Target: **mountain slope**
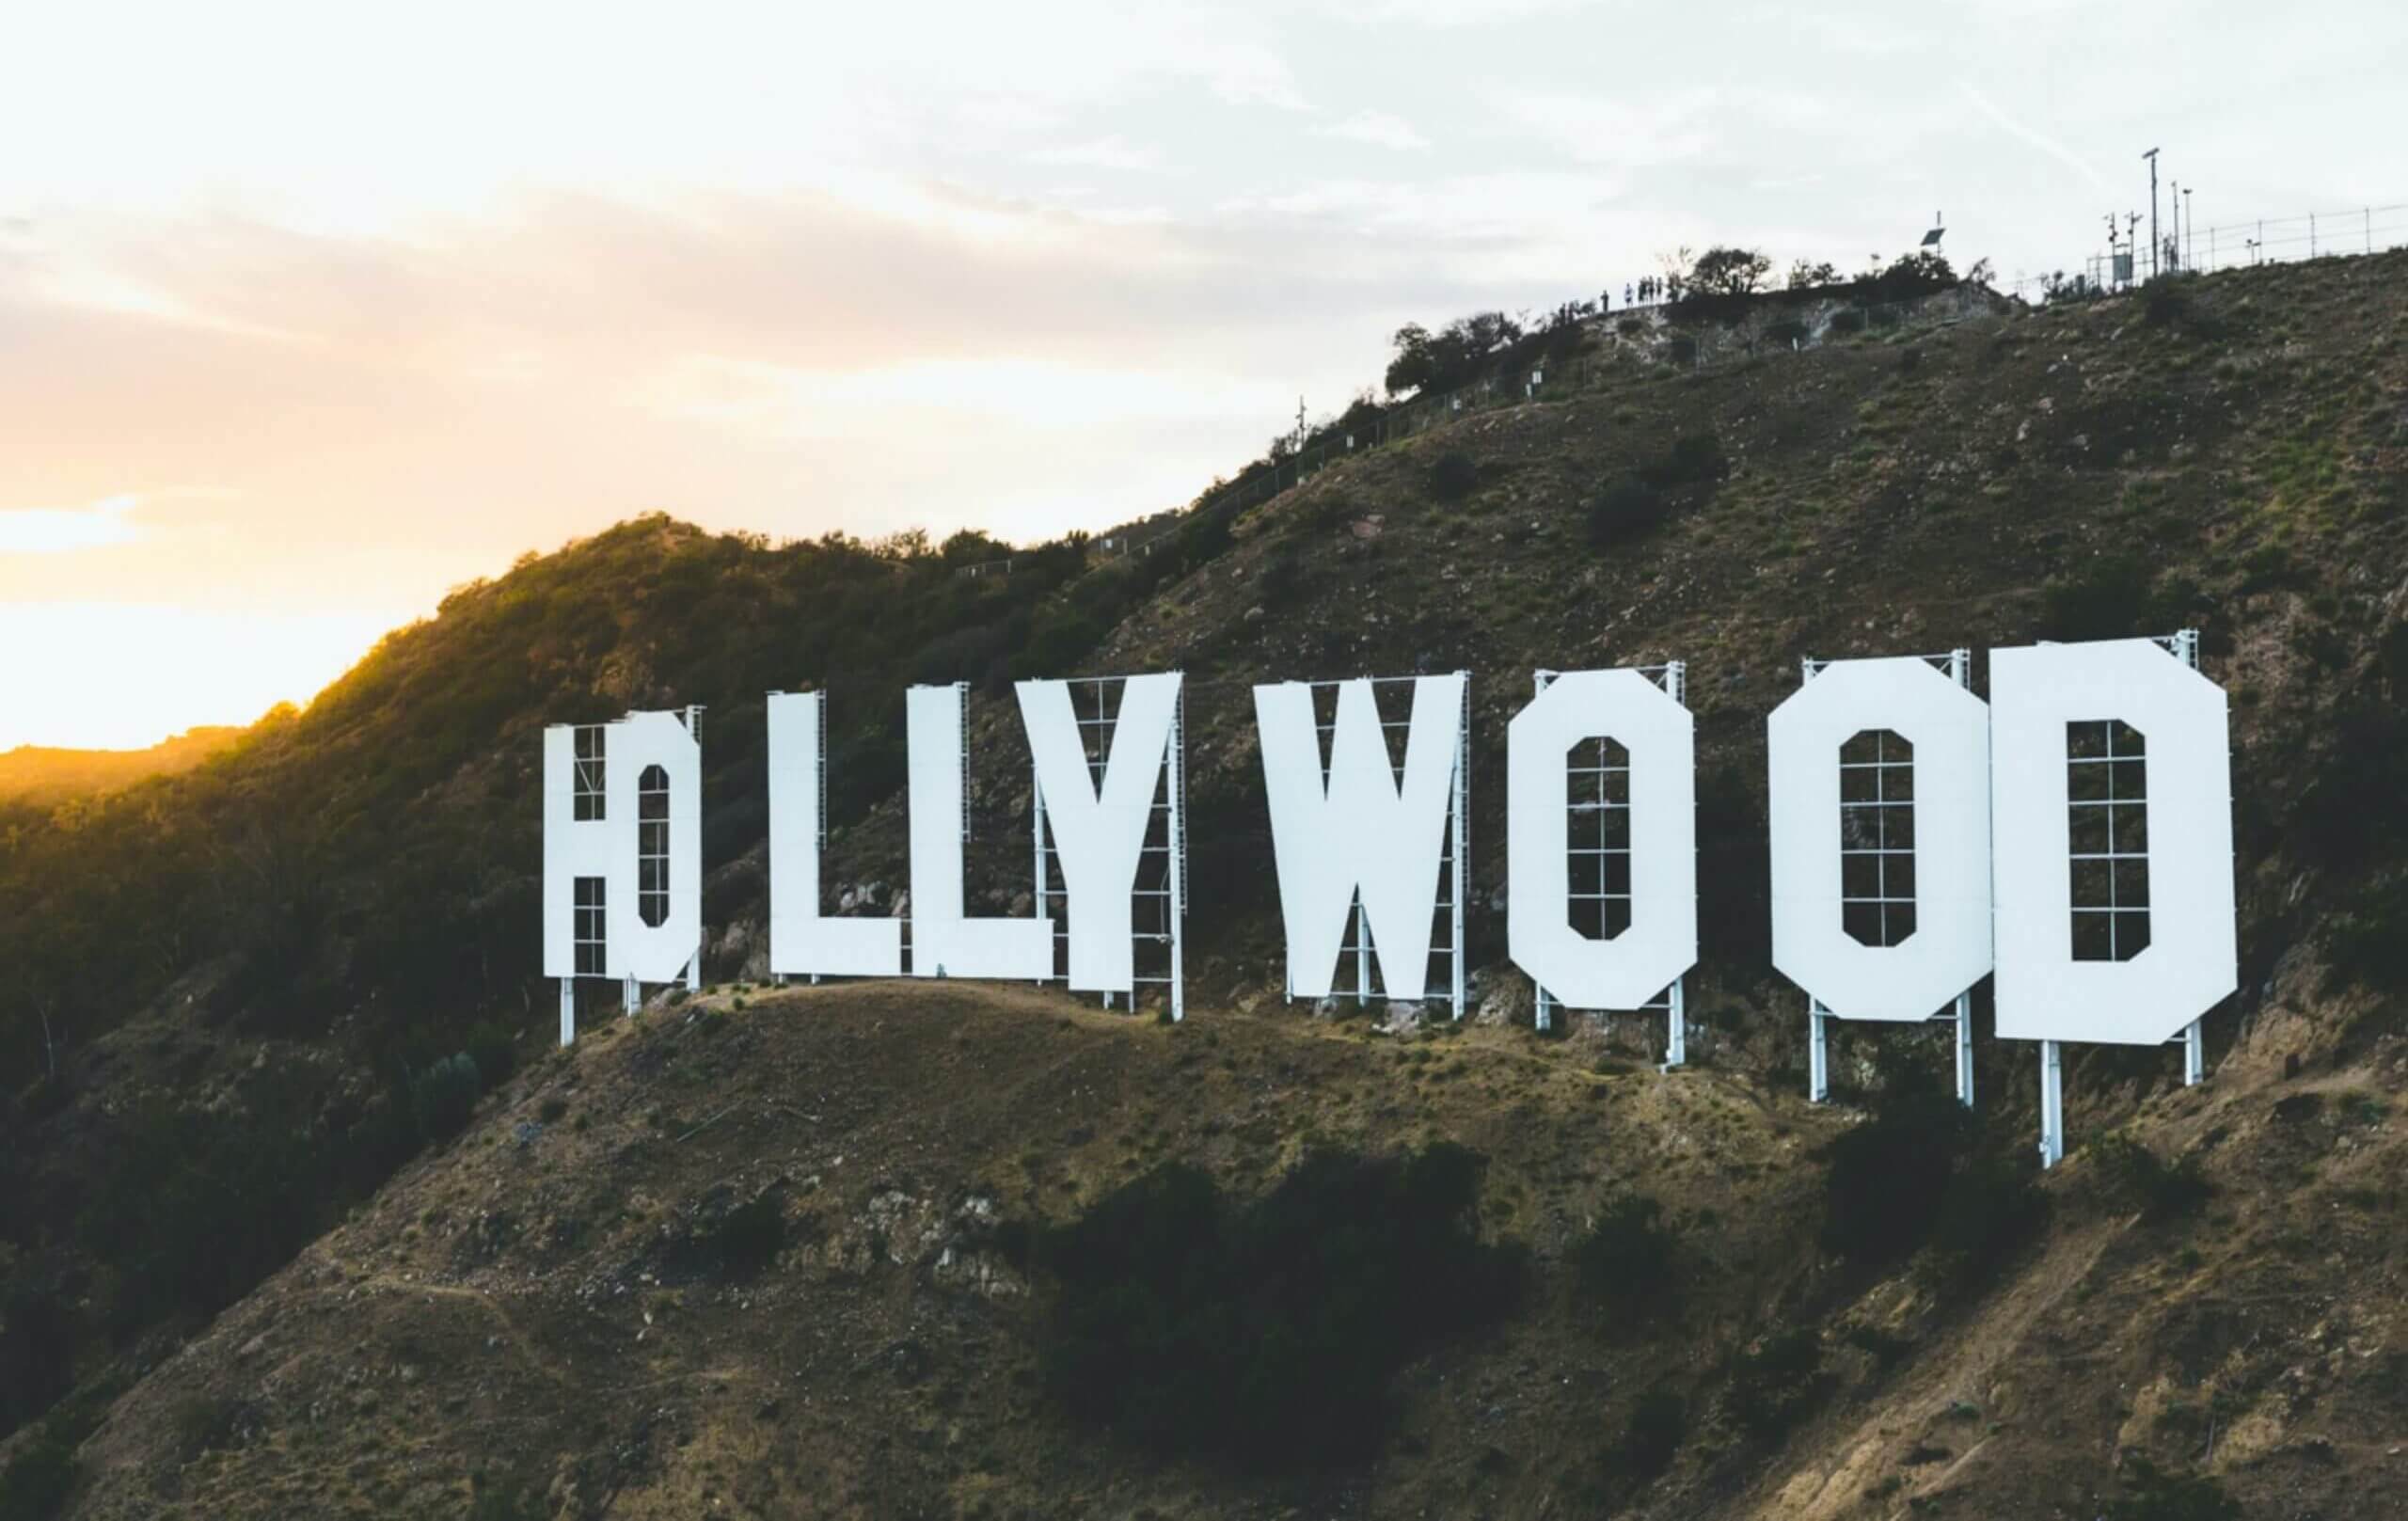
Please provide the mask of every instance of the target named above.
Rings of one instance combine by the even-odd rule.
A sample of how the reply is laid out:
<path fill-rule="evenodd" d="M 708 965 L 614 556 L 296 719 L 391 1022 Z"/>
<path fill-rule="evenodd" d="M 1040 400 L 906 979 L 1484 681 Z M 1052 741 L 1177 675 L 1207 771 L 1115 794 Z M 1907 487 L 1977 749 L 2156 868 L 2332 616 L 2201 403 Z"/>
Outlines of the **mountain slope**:
<path fill-rule="evenodd" d="M 909 680 L 974 682 L 973 898 L 1001 911 L 1025 885 L 1027 763 L 1005 685 L 1012 674 L 1186 669 L 1194 848 L 1190 1031 L 1274 1023 L 1278 1040 L 1320 1038 L 1284 1018 L 1248 687 L 1257 678 L 1474 671 L 1474 961 L 1500 1015 L 1517 1003 L 1502 957 L 1501 745 L 1532 668 L 1687 658 L 1699 722 L 1704 959 L 1691 995 L 1693 1057 L 1802 1134 L 1830 1123 L 1785 1107 L 1803 1079 L 1800 1002 L 1765 965 L 1763 718 L 1796 683 L 1796 660 L 2204 626 L 2210 670 L 2233 691 L 2244 992 L 2209 1021 L 2213 1092 L 2179 1094 L 2170 1055 L 2082 1051 L 2068 1082 L 2077 1145 L 2127 1124 L 2166 1164 L 2190 1148 L 2220 1187 L 2211 1241 L 2068 1198 L 2034 1260 L 2087 1263 L 2087 1296 L 2040 1295 L 2027 1265 L 1954 1321 L 1909 1289 L 1864 1289 L 1841 1267 L 1799 1268 L 1814 1294 L 1767 1319 L 1733 1313 L 1689 1351 L 1720 1368 L 1765 1330 L 1808 1328 L 1847 1358 L 1846 1318 L 1893 1313 L 1919 1343 L 1896 1394 L 1853 1371 L 1815 1439 L 1895 1423 L 1888 1399 L 1991 1401 L 1946 1387 L 1992 1373 L 2036 1400 L 2052 1345 L 2125 1349 L 2072 1386 L 2094 1402 L 2176 1379 L 2121 1427 L 2165 1466 L 2226 1464 L 2240 1487 L 2394 1345 L 2385 1323 L 2350 1323 L 2350 1354 L 2274 1421 L 2265 1402 L 2320 1332 L 2261 1286 L 2295 1283 L 2340 1302 L 2384 1280 L 2397 1228 L 2367 1197 L 2392 1166 L 2387 1105 L 2408 913 L 2402 509 L 2408 506 L 2408 260 L 2399 255 L 2219 276 L 2096 304 L 1899 330 L 1686 372 L 1656 337 L 1593 327 L 1577 393 L 1485 412 L 1329 467 L 1259 506 L 1199 511 L 1158 554 L 1090 566 L 1075 543 L 1017 558 L 1008 577 L 956 575 L 996 546 L 772 545 L 647 518 L 520 567 L 388 641 L 307 712 L 269 721 L 192 773 L 136 785 L 73 817 L 0 809 L 0 956 L 21 993 L 0 1028 L 22 1077 L 0 1140 L 8 1414 L 24 1424 L 80 1385 L 90 1405 L 173 1351 L 435 1136 L 439 1059 L 467 1049 L 478 1085 L 535 1103 L 549 998 L 533 973 L 538 728 L 636 706 L 704 702 L 711 980 L 761 976 L 762 692 L 824 684 L 839 724 L 831 878 L 885 902 L 903 868 L 899 703 Z M 46 1433 L 107 1474 L 101 1497 L 168 1482 L 149 1385 L 94 1434 L 88 1412 Z M 1797 1436 L 1785 1456 L 1687 1457 L 1668 1497 L 1776 1494 L 1812 1470 Z M 2020 1153 L 2033 1126 L 2030 1050 L 1983 1039 L 1978 1081 L 2001 1154 Z M 1844 1037 L 1838 1070 L 1855 1094 L 1941 1059 L 1925 1038 L 1886 1030 Z M 2031 1480 L 2032 1453 L 1987 1430 L 1901 1479 Z M 1821 1248 L 1780 1200 L 1690 1231 Z M 1536 1165 L 1501 1155 L 1483 1201 L 1490 1225 L 1558 1252 L 1498 1192 Z M 2074 1486 L 2106 1487 L 2113 1444 L 2046 1450 Z M 1650 1052 L 1648 1021 L 1587 1033 L 1634 1069 Z M 1219 1099 L 1172 1089 L 1168 1123 L 1200 1135 Z M 1531 1467 L 1503 1514 L 1545 1502 L 1564 1470 Z M 1543 1088 L 1594 1065 L 1536 1046 Z M 2337 1434 L 2338 1494 L 2374 1474 Z M 2206 1275 L 2175 1281 L 2156 1254 L 2188 1248 Z M 1853 1476 L 1780 1502 L 1835 1508 Z M 1779 1277 L 1732 1287 L 1731 1304 L 1774 1302 Z M 1437 1128 L 1489 1149 L 1491 1133 L 1466 1116 Z M 1290 1156 L 1310 1106 L 1271 1121 Z M 1049 1081 L 1006 1052 L 998 1083 Z M 1380 1125 L 1365 1140 L 1404 1146 L 1418 1133 Z M 951 1177 L 996 1165 L 965 1147 Z"/>

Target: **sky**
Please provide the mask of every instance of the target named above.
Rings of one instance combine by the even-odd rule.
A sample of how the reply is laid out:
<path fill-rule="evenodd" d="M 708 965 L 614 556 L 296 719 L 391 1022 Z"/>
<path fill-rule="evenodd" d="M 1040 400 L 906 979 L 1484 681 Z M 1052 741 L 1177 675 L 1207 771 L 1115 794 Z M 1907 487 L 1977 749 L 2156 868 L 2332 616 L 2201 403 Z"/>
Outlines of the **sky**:
<path fill-rule="evenodd" d="M 2067 0 L 1689 6 L 1502 0 L 1291 0 L 1258 6 L 1164 3 L 520 5 L 84 4 L 0 8 L 0 742 L 130 746 L 309 697 L 390 627 L 430 613 L 448 589 L 647 510 L 780 537 L 976 527 L 1016 541 L 1105 526 L 1187 501 L 1307 409 L 1330 414 L 1379 377 L 1394 328 L 1484 308 L 1542 310 L 1656 271 L 1664 252 L 1730 241 L 1851 268 L 1907 248 L 1941 214 L 1959 265 L 1987 255 L 2004 278 L 2082 265 L 2108 212 L 2147 208 L 2147 147 L 2171 180 L 2195 179 L 2199 226 L 2408 200 L 2398 92 L 2408 55 L 2408 8 L 2388 0 L 2118 7 Z"/>

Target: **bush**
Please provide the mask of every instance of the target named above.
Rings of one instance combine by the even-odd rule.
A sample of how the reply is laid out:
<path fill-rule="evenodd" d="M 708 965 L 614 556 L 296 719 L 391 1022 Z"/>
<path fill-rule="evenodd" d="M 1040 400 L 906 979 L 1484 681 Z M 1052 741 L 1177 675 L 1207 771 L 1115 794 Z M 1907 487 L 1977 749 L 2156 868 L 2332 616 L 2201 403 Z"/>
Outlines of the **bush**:
<path fill-rule="evenodd" d="M 1872 1117 L 1830 1144 L 1821 1241 L 1825 1249 L 1865 1267 L 1882 1268 L 1930 1246 L 1926 1273 L 1941 1285 L 1961 1290 L 1979 1287 L 2037 1233 L 2046 1219 L 2046 1200 L 2035 1188 L 2029 1164 L 1982 1152 L 1980 1121 L 1949 1093 L 1919 1074 L 1909 1073 L 1876 1098 Z"/>
<path fill-rule="evenodd" d="M 1633 478 L 1624 478 L 1608 484 L 1592 499 L 1586 514 L 1586 531 L 1592 547 L 1603 549 L 1643 537 L 1671 516 L 1671 504 L 1663 493 Z"/>
<path fill-rule="evenodd" d="M 1840 335 L 1851 335 L 1863 332 L 1868 325 L 1865 311 L 1859 308 L 1843 308 L 1833 312 L 1828 323 L 1828 329 L 1830 333 Z"/>
<path fill-rule="evenodd" d="M 1687 334 L 1676 334 L 1669 341 L 1667 347 L 1668 357 L 1673 362 L 1686 365 L 1695 363 L 1699 355 L 1699 345 L 1695 337 Z"/>
<path fill-rule="evenodd" d="M 1582 1292 L 1618 1309 L 1642 1308 L 1669 1293 L 1673 1285 L 1672 1269 L 1678 1247 L 1677 1237 L 1661 1224 L 1662 1209 L 1656 1199 L 1633 1196 L 1617 1200 L 1605 1213 L 1592 1231 L 1579 1242 L 1572 1253 L 1576 1278 Z"/>
<path fill-rule="evenodd" d="M 1200 1170 L 1167 1165 L 1101 1198 L 1078 1221 L 1033 1234 L 1032 1267 L 1053 1291 L 1041 1364 L 1047 1387 L 1069 1413 L 1159 1451 L 1207 1453 L 1253 1470 L 1291 1469 L 1363 1457 L 1376 1450 L 1394 1424 L 1388 1383 L 1396 1370 L 1436 1339 L 1499 1315 L 1518 1280 L 1519 1253 L 1477 1239 L 1479 1155 L 1444 1143 L 1401 1158 L 1315 1152 L 1259 1200 L 1232 1205 Z"/>
<path fill-rule="evenodd" d="M 1802 320 L 1790 318 L 1772 323 L 1766 330 L 1766 339 L 1782 346 L 1802 343 L 1809 335 L 1808 327 Z"/>
<path fill-rule="evenodd" d="M 411 1080 L 409 1086 L 410 1109 L 420 1136 L 430 1145 L 456 1135 L 472 1115 L 482 1088 L 479 1066 L 466 1052 L 436 1061 Z"/>
<path fill-rule="evenodd" d="M 2107 1504 L 2106 1521 L 2238 1521 L 2244 1514 L 2240 1505 L 2225 1492 L 2219 1481 L 2209 1475 L 2169 1476 L 2144 1456 L 2133 1453 L 2127 1461 L 2121 1481 L 2125 1493 Z"/>
<path fill-rule="evenodd" d="M 1430 468 L 1428 480 L 1431 494 L 1442 500 L 1452 501 L 1467 497 L 1476 487 L 1479 480 L 1479 466 L 1462 452 L 1450 452 L 1440 456 Z"/>
<path fill-rule="evenodd" d="M 785 1243 L 785 1225 L 782 1197 L 773 1189 L 722 1215 L 713 1233 L 712 1244 L 721 1275 L 731 1281 L 747 1281 L 770 1266 Z"/>
<path fill-rule="evenodd" d="M 70 1303 L 58 1294 L 20 1284 L 12 1289 L 0 1314 L 0 1436 L 38 1418 L 71 1388 L 76 1338 L 75 1318 Z"/>
<path fill-rule="evenodd" d="M 1615 1454 L 1617 1467 L 1640 1480 L 1654 1480 L 1669 1468 L 1686 1434 L 1687 1414 L 1685 1402 L 1676 1392 L 1660 1387 L 1641 1397 L 1635 1408 Z"/>
<path fill-rule="evenodd" d="M 2185 1156 L 2170 1165 L 2149 1149 L 2120 1131 L 2098 1140 L 2091 1146 L 2103 1193 L 2125 1207 L 2137 1209 L 2145 1222 L 2157 1224 L 2193 1217 L 2203 1210 L 2214 1188 L 2205 1178 L 2196 1156 Z"/>
<path fill-rule="evenodd" d="M 1640 467 L 1639 475 L 1645 483 L 1661 488 L 1713 483 L 1728 474 L 1729 462 L 1717 435 L 1710 432 L 1680 436 L 1663 455 Z"/>
<path fill-rule="evenodd" d="M 1748 1435 L 1764 1442 L 1777 1439 L 1814 1409 L 1829 1390 L 1832 1380 L 1821 1370 L 1822 1349 L 1818 1336 L 1810 1328 L 1799 1328 L 1776 1337 L 1741 1355 L 1735 1361 L 1726 1404 L 1732 1418 Z"/>
<path fill-rule="evenodd" d="M 80 1465 L 72 1446 L 45 1434 L 23 1450 L 0 1473 L 0 1521 L 50 1521 L 63 1513 L 80 1475 Z"/>
<path fill-rule="evenodd" d="M 2069 642 L 2134 637 L 2143 617 L 2150 610 L 2151 567 L 2139 555 L 2120 552 L 2097 556 L 2070 574 L 2051 581 L 2044 589 L 2040 634 L 2041 638 Z"/>

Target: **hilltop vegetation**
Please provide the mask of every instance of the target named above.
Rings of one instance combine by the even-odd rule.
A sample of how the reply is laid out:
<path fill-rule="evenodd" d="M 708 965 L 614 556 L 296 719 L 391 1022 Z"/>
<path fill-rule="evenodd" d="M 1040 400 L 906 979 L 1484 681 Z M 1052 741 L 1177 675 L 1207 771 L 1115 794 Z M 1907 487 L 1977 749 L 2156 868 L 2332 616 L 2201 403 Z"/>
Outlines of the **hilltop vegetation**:
<path fill-rule="evenodd" d="M 2397 1264 L 2399 995 L 2408 989 L 2408 751 L 2397 742 L 2408 667 L 2408 258 L 2222 275 L 2127 298 L 1825 338 L 1698 370 L 1599 321 L 1575 323 L 1583 387 L 1347 457 L 1260 504 L 1222 490 L 1149 554 L 1107 559 L 1079 541 L 1011 552 L 989 540 L 770 543 L 647 517 L 519 566 L 388 640 L 305 712 L 274 716 L 193 768 L 65 808 L 0 801 L 0 1042 L 12 1081 L 0 1133 L 0 1381 L 12 1439 L 0 1509 L 62 1481 L 100 1514 L 238 1513 L 241 1502 L 436 1513 L 524 1500 L 527 1513 L 689 1513 L 709 1463 L 721 1498 L 778 1514 L 733 1475 L 831 1465 L 855 1513 L 1040 1510 L 1049 1485 L 1226 1514 L 1250 1493 L 1209 1453 L 1172 1462 L 1105 1447 L 1048 1392 L 1043 1329 L 1124 1323 L 1048 1320 L 959 1279 L 964 1257 L 1051 1307 L 1065 1280 L 968 1232 L 954 1258 L 898 1244 L 896 1210 L 990 1208 L 1046 1241 L 1155 1166 L 1199 1168 L 1228 1221 L 1250 1221 L 1320 1140 L 1340 1141 L 1366 1179 L 1437 1143 L 1480 1153 L 1475 1244 L 1528 1251 L 1534 1276 L 1493 1322 L 1440 1317 L 1349 1386 L 1391 1390 L 1402 1425 L 1370 1436 L 1366 1514 L 1443 1483 L 1463 1510 L 1882 1515 L 1918 1496 L 1968 1516 L 1997 1493 L 2042 1505 L 2178 1503 L 2195 1480 L 2259 1500 L 2375 1485 L 2372 1426 L 2408 1401 L 2408 1340 L 2353 1301 Z M 1983 1039 L 1978 1128 L 1915 1100 L 1910 1076 L 1945 1059 L 1914 1031 L 1846 1031 L 1835 1070 L 1870 1117 L 1804 1108 L 1800 1001 L 1766 966 L 1761 735 L 1798 659 L 2164 631 L 2190 622 L 2233 698 L 2244 993 L 2209 1021 L 2213 1091 L 2181 1094 L 2171 1055 L 2092 1049 L 2071 1064 L 2075 1167 L 2035 1184 L 2029 1051 Z M 703 703 L 711 981 L 762 979 L 763 694 L 817 685 L 832 693 L 831 880 L 883 911 L 904 885 L 899 759 L 907 683 L 974 685 L 973 904 L 1004 912 L 1026 887 L 1028 760 L 1006 693 L 1014 676 L 1177 668 L 1190 673 L 1191 1022 L 1180 1032 L 1062 1013 L 1053 1001 L 904 990 L 665 1010 L 571 1058 L 546 1055 L 552 1002 L 535 973 L 541 725 Z M 1492 1029 L 1402 1042 L 1283 1009 L 1248 686 L 1256 678 L 1473 671 L 1473 959 Z M 1679 658 L 1699 717 L 1703 963 L 1691 988 L 1693 1075 L 1649 1074 L 1650 1021 L 1618 1018 L 1542 1041 L 1502 954 L 1502 741 L 1533 669 Z M 499 1445 L 472 1429 L 511 1404 L 657 1377 L 728 1385 L 735 1406 L 626 1398 Z M 856 1365 L 897 1370 L 876 1419 L 833 1414 Z M 972 1338 L 939 1376 L 911 1306 Z M 1216 1030 L 1245 1053 L 1229 1085 L 1192 1083 Z M 983 1126 L 940 1122 L 973 1072 L 998 1107 Z M 811 1402 L 745 1348 L 774 1324 Z M 452 1466 L 403 1476 L 402 1414 Z M 345 1359 L 353 1292 L 391 1345 Z M 784 1078 L 726 1094 L 749 1054 Z M 957 1066 L 939 1012 L 984 1041 Z"/>
<path fill-rule="evenodd" d="M 23 745 L 0 753 L 0 800 L 51 809 L 72 799 L 119 788 L 143 780 L 185 769 L 233 741 L 241 731 L 231 726 L 200 726 L 140 750 L 76 749 Z"/>

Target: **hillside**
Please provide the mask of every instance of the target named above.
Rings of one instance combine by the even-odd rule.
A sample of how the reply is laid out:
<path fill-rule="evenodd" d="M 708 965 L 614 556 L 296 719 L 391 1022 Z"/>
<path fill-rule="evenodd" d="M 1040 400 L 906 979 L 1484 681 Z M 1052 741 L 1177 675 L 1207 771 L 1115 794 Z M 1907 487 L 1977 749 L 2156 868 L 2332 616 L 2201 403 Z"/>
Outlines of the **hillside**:
<path fill-rule="evenodd" d="M 140 750 L 103 750 L 22 745 L 0 753 L 0 801 L 13 801 L 42 807 L 54 806 L 73 797 L 99 793 L 188 768 L 233 741 L 241 731 L 232 726 L 200 726 Z"/>
<path fill-rule="evenodd" d="M 1196 512 L 1158 554 L 1090 565 L 1075 542 L 1016 555 L 1009 576 L 957 576 L 997 545 L 767 544 L 646 518 L 521 566 L 389 640 L 306 712 L 269 721 L 206 763 L 68 815 L 0 803 L 0 963 L 11 969 L 0 1353 L 16 1460 L 49 1450 L 85 1513 L 455 1513 L 471 1472 L 555 1497 L 521 1513 L 697 1513 L 703 1483 L 736 1514 L 799 1509 L 757 1485 L 784 1473 L 826 1513 L 1572 1513 L 2071 1514 L 2137 1472 L 2124 1449 L 2281 1513 L 2384 1514 L 2408 1342 L 2381 1307 L 2398 1263 L 2398 990 L 2408 983 L 2401 682 L 2408 682 L 2408 256 L 2222 274 L 2131 297 L 1864 334 L 1688 370 L 1660 335 L 1592 325 L 1576 391 L 1482 412 L 1329 466 L 1259 506 Z M 1800 1001 L 1766 967 L 1761 735 L 1798 659 L 2163 630 L 2192 622 L 2233 699 L 2244 991 L 2208 1022 L 2212 1085 L 2183 1094 L 2170 1054 L 2083 1051 L 2069 1069 L 2073 1164 L 2046 1182 L 2051 1222 L 1960 1294 L 1935 1291 L 1926 1253 L 1875 1264 L 1825 1237 L 1827 1144 L 1864 1113 L 1803 1107 Z M 833 990 L 608 1022 L 572 1056 L 547 1055 L 533 919 L 541 724 L 703 702 L 711 982 L 761 979 L 762 693 L 824 685 L 836 710 L 831 876 L 882 902 L 901 872 L 900 698 L 909 680 L 975 683 L 974 895 L 1000 911 L 1025 885 L 1027 768 L 1005 685 L 1014 674 L 1185 669 L 1196 889 L 1188 1026 L 1170 1032 L 1012 990 Z M 1487 1155 L 1481 1229 L 1531 1252 L 1527 1296 L 1493 1327 L 1443 1342 L 1402 1374 L 1406 1436 L 1370 1466 L 1262 1488 L 1215 1466 L 1158 1464 L 1069 1427 L 1025 1376 L 1038 1315 L 998 1247 L 969 1280 L 896 1244 L 891 1214 L 990 1199 L 1000 1217 L 1057 1223 L 1150 1161 L 1196 1160 L 1235 1191 L 1259 1190 L 1317 1134 L 1374 1152 L 1455 1138 Z M 1410 1042 L 1283 1009 L 1247 686 L 1256 678 L 1473 671 L 1474 957 L 1491 1025 Z M 1648 1072 L 1644 1021 L 1541 1041 L 1501 953 L 1502 739 L 1533 668 L 1687 659 L 1699 720 L 1703 953 L 1687 1074 Z M 1580 1309 L 1563 1266 L 1576 1236 L 1634 1188 L 1662 1201 L 1697 1272 L 1695 1293 L 1632 1339 Z M 747 1284 L 645 1284 L 672 1235 L 779 1179 L 788 1248 Z M 1697 1421 L 1654 1488 L 1600 1466 L 1642 1392 L 1671 1383 Z M 1983 1157 L 2021 1161 L 2033 1128 L 2030 1051 L 1982 1040 Z M 1740 1419 L 1731 1400 L 1801 1329 L 1814 1355 L 1787 1427 Z M 1939 1053 L 1897 1032 L 1844 1040 L 1842 1085 L 1861 1103 Z M 441 1059 L 462 1050 L 490 1100 L 448 1141 Z"/>

